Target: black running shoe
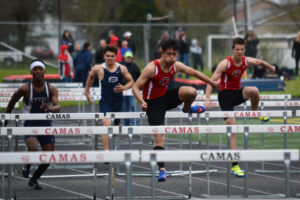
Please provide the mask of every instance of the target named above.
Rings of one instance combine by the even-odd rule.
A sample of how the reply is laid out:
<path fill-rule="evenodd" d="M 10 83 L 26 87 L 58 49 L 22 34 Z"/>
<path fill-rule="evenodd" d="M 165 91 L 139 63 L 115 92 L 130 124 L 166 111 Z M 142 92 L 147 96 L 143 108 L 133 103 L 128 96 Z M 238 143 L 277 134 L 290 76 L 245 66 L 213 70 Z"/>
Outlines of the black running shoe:
<path fill-rule="evenodd" d="M 27 169 L 26 166 L 23 166 L 22 170 L 22 174 L 24 178 L 28 178 L 30 173 L 30 169 Z"/>
<path fill-rule="evenodd" d="M 30 177 L 28 184 L 29 186 L 34 188 L 36 190 L 40 190 L 43 188 L 38 184 L 37 180 L 35 180 L 31 178 Z"/>

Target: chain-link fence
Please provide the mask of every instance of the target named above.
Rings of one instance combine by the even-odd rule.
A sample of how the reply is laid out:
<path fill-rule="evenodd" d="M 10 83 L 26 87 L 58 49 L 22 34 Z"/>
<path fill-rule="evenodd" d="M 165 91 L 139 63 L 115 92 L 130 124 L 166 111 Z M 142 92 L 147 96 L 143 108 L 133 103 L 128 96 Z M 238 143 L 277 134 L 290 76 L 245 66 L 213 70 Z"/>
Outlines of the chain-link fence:
<path fill-rule="evenodd" d="M 29 59 L 33 58 L 29 56 L 39 57 L 57 66 L 57 56 L 59 52 L 59 44 L 62 34 L 58 30 L 62 32 L 67 29 L 73 35 L 74 41 L 82 46 L 87 41 L 91 43 L 93 47 L 93 54 L 99 47 L 99 40 L 103 38 L 108 40 L 108 34 L 109 30 L 114 30 L 115 34 L 122 40 L 124 31 L 130 31 L 136 46 L 135 61 L 142 70 L 147 62 L 155 58 L 155 54 L 157 43 L 162 36 L 163 32 L 168 31 L 171 37 L 175 37 L 176 32 L 179 27 L 184 27 L 186 34 L 190 40 L 197 39 L 203 50 L 202 56 L 204 61 L 205 69 L 210 69 L 231 53 L 231 42 L 233 35 L 234 37 L 232 24 L 209 23 L 201 24 L 188 24 L 160 23 L 148 21 L 148 23 L 134 23 L 128 24 L 120 23 L 116 24 L 102 23 L 65 23 L 61 24 L 55 23 L 0 23 L 1 30 L 7 30 L 5 34 L 1 32 L 0 41 L 10 46 L 19 50 L 23 53 L 23 59 L 6 58 L 4 55 L 8 53 L 13 57 L 15 51 L 1 45 L 0 57 L 1 67 L 12 66 L 22 67 L 24 62 L 24 56 Z M 291 56 L 291 50 L 292 42 L 296 35 L 295 23 L 287 24 L 271 24 L 254 26 L 255 31 L 260 40 L 257 57 L 262 57 L 270 63 L 275 63 L 279 66 L 285 66 L 289 68 L 294 68 L 295 64 Z M 243 29 L 244 25 L 237 25 L 238 30 Z M 244 37 L 244 32 L 241 30 L 239 36 Z M 75 57 L 76 50 L 72 53 Z"/>

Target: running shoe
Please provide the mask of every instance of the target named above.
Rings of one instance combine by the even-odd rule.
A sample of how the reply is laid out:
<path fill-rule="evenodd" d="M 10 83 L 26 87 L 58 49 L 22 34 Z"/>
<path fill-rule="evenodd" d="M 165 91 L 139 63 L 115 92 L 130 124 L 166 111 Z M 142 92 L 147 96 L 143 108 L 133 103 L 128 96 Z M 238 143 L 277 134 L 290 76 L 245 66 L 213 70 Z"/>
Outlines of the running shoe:
<path fill-rule="evenodd" d="M 189 113 L 200 113 L 198 114 L 205 112 L 206 111 L 205 107 L 201 106 L 193 106 L 191 107 L 190 108 Z"/>
<path fill-rule="evenodd" d="M 264 122 L 268 122 L 270 119 L 270 117 L 258 117 L 256 118 Z"/>
<path fill-rule="evenodd" d="M 243 178 L 245 176 L 244 171 L 241 170 L 239 166 L 240 165 L 236 165 L 232 167 L 232 172 L 236 177 Z"/>
<path fill-rule="evenodd" d="M 165 182 L 166 181 L 166 177 L 167 175 L 165 170 L 163 169 L 161 170 L 160 171 L 158 178 L 158 182 Z"/>
<path fill-rule="evenodd" d="M 24 178 L 28 178 L 30 173 L 30 169 L 27 169 L 26 166 L 23 166 L 22 170 L 22 174 Z"/>
<path fill-rule="evenodd" d="M 29 186 L 34 188 L 36 190 L 40 190 L 43 188 L 38 184 L 37 180 L 35 180 L 32 178 L 30 178 L 28 184 Z"/>

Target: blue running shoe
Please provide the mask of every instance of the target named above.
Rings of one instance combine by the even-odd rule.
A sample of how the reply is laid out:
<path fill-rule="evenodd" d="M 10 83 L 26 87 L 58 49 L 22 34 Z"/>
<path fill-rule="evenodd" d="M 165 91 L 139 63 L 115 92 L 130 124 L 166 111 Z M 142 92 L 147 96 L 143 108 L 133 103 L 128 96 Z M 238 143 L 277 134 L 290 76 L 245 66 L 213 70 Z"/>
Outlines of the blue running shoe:
<path fill-rule="evenodd" d="M 165 182 L 166 181 L 166 177 L 167 175 L 165 170 L 163 169 L 161 170 L 160 171 L 158 178 L 158 182 Z"/>
<path fill-rule="evenodd" d="M 190 107 L 190 109 L 189 113 L 200 113 L 198 114 L 205 112 L 206 111 L 205 107 L 201 106 L 194 106 Z"/>

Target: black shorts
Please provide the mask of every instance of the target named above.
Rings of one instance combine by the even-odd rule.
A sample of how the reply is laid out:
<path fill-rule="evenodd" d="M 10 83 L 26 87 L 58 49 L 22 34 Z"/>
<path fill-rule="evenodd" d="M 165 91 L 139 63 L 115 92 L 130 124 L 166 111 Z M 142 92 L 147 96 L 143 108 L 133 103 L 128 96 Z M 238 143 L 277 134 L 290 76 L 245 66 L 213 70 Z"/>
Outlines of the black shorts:
<path fill-rule="evenodd" d="M 179 98 L 178 94 L 179 88 L 175 88 L 175 89 L 168 90 L 164 96 L 154 99 L 152 99 L 146 100 L 147 104 L 147 112 L 146 110 L 149 125 L 164 125 L 165 114 L 167 110 L 169 110 L 173 108 L 175 108 L 181 104 L 182 102 Z"/>
<path fill-rule="evenodd" d="M 243 97 L 242 92 L 243 88 L 241 88 L 237 90 L 227 90 L 219 91 L 218 96 L 219 104 L 222 111 L 233 111 L 235 106 L 240 105 L 240 104 L 245 102 L 246 101 Z"/>
<path fill-rule="evenodd" d="M 48 144 L 54 144 L 55 142 L 55 136 L 53 135 L 28 135 L 24 136 L 25 143 L 27 139 L 31 137 L 35 137 L 39 142 L 41 146 Z M 24 123 L 24 127 L 40 127 L 47 126 L 45 127 L 51 126 L 52 126 L 52 125 L 51 121 L 45 121 L 41 123 L 31 123 L 31 121 L 30 121 L 25 124 Z"/>

